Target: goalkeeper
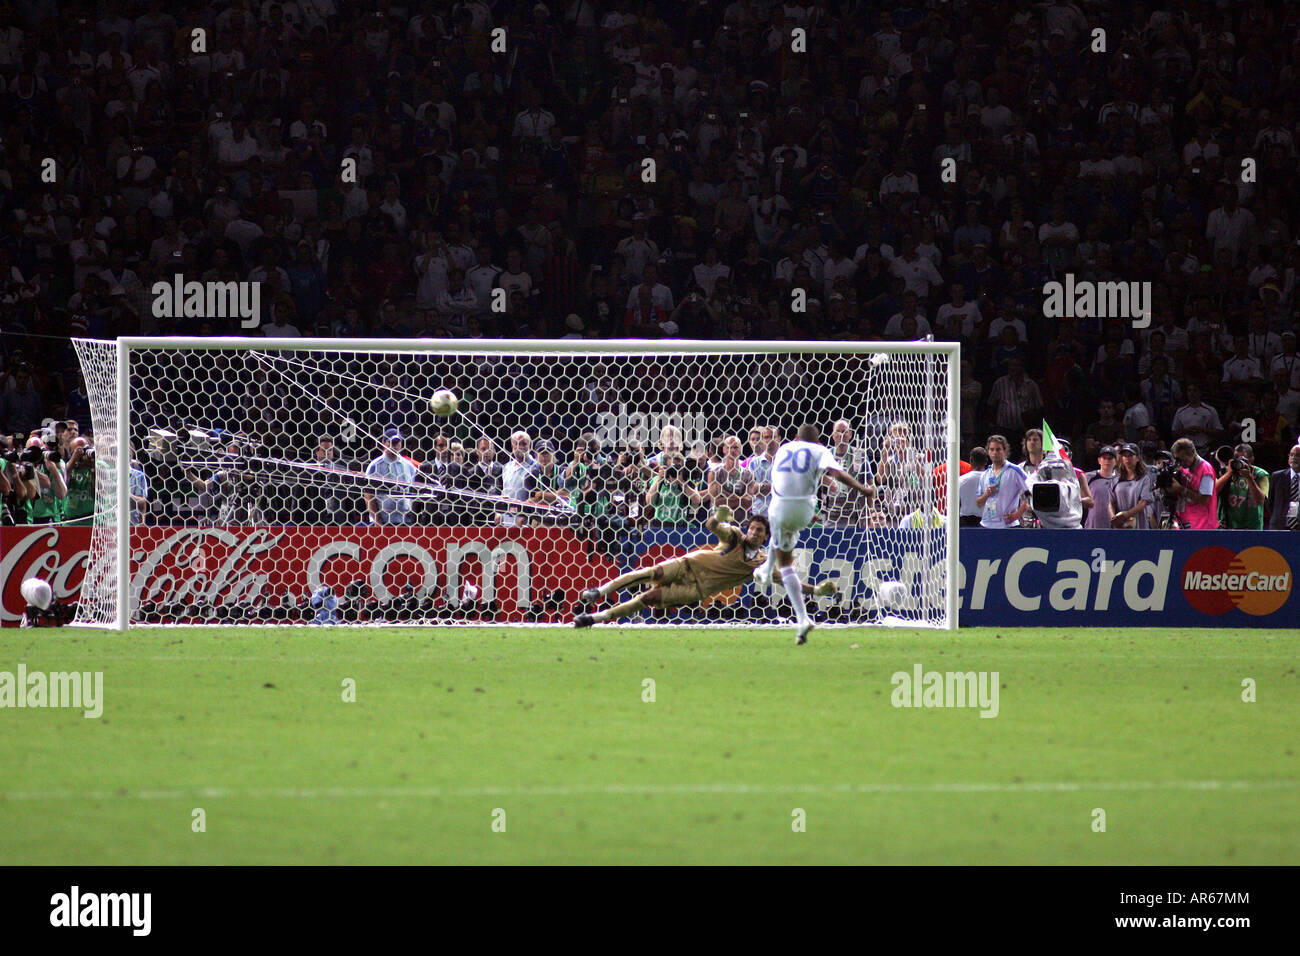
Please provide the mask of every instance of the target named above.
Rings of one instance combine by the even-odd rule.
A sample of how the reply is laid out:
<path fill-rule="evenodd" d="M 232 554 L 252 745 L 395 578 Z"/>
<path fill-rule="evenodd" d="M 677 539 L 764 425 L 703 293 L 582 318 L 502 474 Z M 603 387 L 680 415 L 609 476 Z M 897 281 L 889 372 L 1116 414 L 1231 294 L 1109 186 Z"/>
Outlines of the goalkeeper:
<path fill-rule="evenodd" d="M 764 562 L 771 527 L 766 517 L 756 514 L 750 518 L 744 531 L 734 522 L 731 509 L 722 505 L 706 522 L 706 527 L 719 539 L 717 544 L 694 550 L 686 555 L 622 575 L 598 587 L 584 590 L 579 597 L 584 604 L 591 604 L 621 590 L 643 582 L 651 582 L 652 586 L 625 602 L 595 613 L 580 613 L 575 617 L 574 626 L 580 628 L 625 617 L 649 607 L 667 608 L 700 603 L 706 598 L 740 586 L 751 580 L 754 569 Z M 806 593 L 824 596 L 836 593 L 837 585 L 828 579 L 816 587 L 806 583 L 801 586 Z"/>

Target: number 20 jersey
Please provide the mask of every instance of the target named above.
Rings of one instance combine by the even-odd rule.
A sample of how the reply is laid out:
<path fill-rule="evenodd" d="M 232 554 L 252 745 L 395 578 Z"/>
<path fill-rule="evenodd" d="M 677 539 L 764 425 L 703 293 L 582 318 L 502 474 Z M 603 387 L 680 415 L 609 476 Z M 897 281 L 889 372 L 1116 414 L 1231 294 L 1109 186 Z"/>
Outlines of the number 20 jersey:
<path fill-rule="evenodd" d="M 779 448 L 772 468 L 771 479 L 774 494 L 783 498 L 812 498 L 816 496 L 823 476 L 828 468 L 843 469 L 829 448 L 821 444 L 797 440 L 786 443 Z"/>

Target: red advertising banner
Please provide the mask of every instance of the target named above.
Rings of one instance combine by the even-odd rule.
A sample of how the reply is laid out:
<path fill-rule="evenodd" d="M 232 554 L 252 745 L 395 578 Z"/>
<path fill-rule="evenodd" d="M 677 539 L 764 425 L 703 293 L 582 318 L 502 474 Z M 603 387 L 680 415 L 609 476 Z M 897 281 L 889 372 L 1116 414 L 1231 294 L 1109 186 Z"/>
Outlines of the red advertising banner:
<path fill-rule="evenodd" d="M 325 584 L 339 594 L 351 583 L 362 581 L 379 602 L 398 595 L 408 586 L 431 594 L 469 596 L 481 603 L 496 601 L 503 615 L 515 614 L 559 589 L 569 593 L 617 574 L 616 566 L 598 549 L 591 548 L 571 530 L 559 528 L 359 527 L 306 527 L 136 528 L 132 530 L 132 574 L 141 602 L 159 605 L 221 605 L 300 602 L 305 594 Z M 3 589 L 2 623 L 11 626 L 19 623 L 25 604 L 20 593 L 21 581 L 36 575 L 50 582 L 57 600 L 76 600 L 84 575 L 91 530 L 84 527 L 64 528 L 21 526 L 0 528 L 0 585 Z"/>

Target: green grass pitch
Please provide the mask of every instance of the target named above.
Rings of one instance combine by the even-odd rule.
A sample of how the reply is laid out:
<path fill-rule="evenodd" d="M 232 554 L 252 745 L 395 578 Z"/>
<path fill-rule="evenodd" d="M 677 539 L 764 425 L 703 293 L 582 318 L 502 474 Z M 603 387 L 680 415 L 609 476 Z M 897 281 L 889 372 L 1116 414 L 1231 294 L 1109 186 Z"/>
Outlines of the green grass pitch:
<path fill-rule="evenodd" d="M 794 647 L 788 630 L 342 628 L 146 630 L 111 636 L 82 629 L 2 632 L 0 671 L 103 671 L 104 713 L 97 721 L 72 710 L 0 709 L 0 862 L 7 864 L 533 863 L 1124 864 L 1294 864 L 1300 861 L 1300 631 L 1108 630 L 1094 622 L 1078 629 L 816 630 L 808 647 Z M 974 709 L 910 709 L 891 706 L 892 673 L 925 670 L 999 672 L 999 715 L 987 720 Z M 1242 702 L 1244 678 L 1255 680 L 1257 701 Z M 356 702 L 342 701 L 347 678 L 355 681 Z M 1096 809 L 1105 811 L 1105 833 L 1093 830 Z M 199 807 L 207 829 L 192 828 Z"/>

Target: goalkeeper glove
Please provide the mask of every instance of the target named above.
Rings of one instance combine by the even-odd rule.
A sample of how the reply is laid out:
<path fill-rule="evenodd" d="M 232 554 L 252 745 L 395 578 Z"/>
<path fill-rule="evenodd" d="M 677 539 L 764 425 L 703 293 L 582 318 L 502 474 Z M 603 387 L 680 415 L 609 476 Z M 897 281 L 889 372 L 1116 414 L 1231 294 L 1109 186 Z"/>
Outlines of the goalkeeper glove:
<path fill-rule="evenodd" d="M 813 593 L 817 596 L 828 596 L 838 593 L 839 588 L 834 580 L 827 579 L 817 585 Z"/>
<path fill-rule="evenodd" d="M 734 516 L 730 507 L 723 505 L 716 508 L 714 514 L 715 520 L 720 523 L 728 523 L 732 522 Z"/>

